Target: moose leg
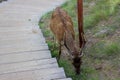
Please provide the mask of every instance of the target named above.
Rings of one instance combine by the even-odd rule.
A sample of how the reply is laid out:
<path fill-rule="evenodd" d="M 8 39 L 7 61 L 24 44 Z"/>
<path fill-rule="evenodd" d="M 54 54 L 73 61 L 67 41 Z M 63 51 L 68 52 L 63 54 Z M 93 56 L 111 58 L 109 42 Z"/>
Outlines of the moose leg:
<path fill-rule="evenodd" d="M 60 60 L 61 53 L 61 49 L 62 45 L 60 44 L 59 48 L 59 52 L 58 61 Z"/>
<path fill-rule="evenodd" d="M 52 37 L 53 41 L 52 51 L 54 51 L 56 47 L 56 41 L 55 37 Z"/>
<path fill-rule="evenodd" d="M 53 44 L 52 51 L 53 51 L 59 48 L 56 38 L 57 37 L 53 37 Z M 59 44 L 60 44 L 60 43 L 59 42 Z"/>
<path fill-rule="evenodd" d="M 54 44 L 53 48 L 55 49 L 57 42 L 56 43 L 56 38 L 54 37 L 53 36 Z"/>

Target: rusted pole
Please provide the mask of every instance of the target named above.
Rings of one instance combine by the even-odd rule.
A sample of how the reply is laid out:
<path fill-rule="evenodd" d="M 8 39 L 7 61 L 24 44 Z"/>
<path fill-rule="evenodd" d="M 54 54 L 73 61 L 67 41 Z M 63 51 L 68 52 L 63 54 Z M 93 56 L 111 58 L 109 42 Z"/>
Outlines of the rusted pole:
<path fill-rule="evenodd" d="M 79 43 L 81 49 L 83 42 L 82 32 L 84 35 L 83 26 L 83 0 L 77 0 L 77 4 L 78 12 L 78 24 L 79 36 Z"/>

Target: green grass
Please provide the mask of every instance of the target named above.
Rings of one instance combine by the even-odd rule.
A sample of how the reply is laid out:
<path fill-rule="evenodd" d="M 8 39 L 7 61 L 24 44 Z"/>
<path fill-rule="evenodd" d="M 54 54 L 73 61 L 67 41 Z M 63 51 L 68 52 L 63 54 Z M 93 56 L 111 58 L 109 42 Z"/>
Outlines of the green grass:
<path fill-rule="evenodd" d="M 116 9 L 116 13 L 113 14 L 115 15 L 110 16 L 110 17 L 107 22 L 107 20 L 102 20 L 102 23 L 99 24 L 92 29 L 91 30 L 94 36 L 98 38 L 104 38 L 108 36 L 113 35 L 115 31 L 119 28 L 120 23 L 119 22 L 120 17 L 119 16 L 120 12 L 119 9 L 120 11 L 120 6 L 117 6 Z"/>
<path fill-rule="evenodd" d="M 120 48 L 119 39 L 117 42 L 116 40 L 112 41 L 108 40 L 104 40 L 104 38 L 108 36 L 110 34 L 114 34 L 114 33 L 118 27 L 119 20 L 120 18 L 115 16 L 117 16 L 119 16 L 119 14 L 115 15 L 119 10 L 119 8 L 116 8 L 120 2 L 119 0 L 84 0 L 84 9 L 86 9 L 87 7 L 88 11 L 84 14 L 84 27 L 86 34 L 88 30 L 92 32 L 90 33 L 96 34 L 103 30 L 107 29 L 109 31 L 104 34 L 99 34 L 95 36 L 94 37 L 100 39 L 97 43 L 87 48 L 85 52 L 85 56 L 83 58 L 83 63 L 81 69 L 81 74 L 79 75 L 75 75 L 74 69 L 72 65 L 71 61 L 69 61 L 67 57 L 65 58 L 61 58 L 59 62 L 58 62 L 60 67 L 64 67 L 67 77 L 71 77 L 74 80 L 112 80 L 114 79 L 109 79 L 108 76 L 103 76 L 102 75 L 103 79 L 99 79 L 101 78 L 101 74 L 105 75 L 107 74 L 101 71 L 96 70 L 94 66 L 97 64 L 101 64 L 101 60 L 108 60 L 112 61 L 112 58 L 118 56 L 120 52 Z M 55 42 L 53 40 L 53 35 L 51 32 L 49 28 L 49 22 L 52 12 L 48 12 L 50 13 L 44 14 L 39 23 L 40 27 L 41 28 L 44 35 L 48 44 L 50 51 L 51 49 L 52 57 L 58 57 L 58 43 L 55 47 L 55 49 L 53 49 L 53 47 L 55 44 Z M 77 15 L 76 4 L 76 0 L 69 0 L 69 1 L 62 5 L 61 7 L 68 12 L 72 19 L 74 24 L 74 28 L 76 33 L 76 37 L 78 36 L 78 32 L 77 27 L 78 26 L 77 21 Z M 114 16 L 116 17 L 112 19 L 114 19 L 114 22 L 111 26 L 111 24 L 103 26 L 104 27 L 98 26 L 96 27 L 100 21 L 104 20 L 106 21 L 112 16 Z M 118 65 L 119 63 L 117 58 L 116 62 L 112 64 L 114 65 L 114 64 L 119 67 Z M 90 7 L 90 5 L 93 1 L 95 4 L 94 6 Z M 94 36 L 89 34 L 86 36 L 90 36 L 92 37 Z M 115 77 L 114 80 L 120 79 L 116 77 Z M 107 71 L 106 69 L 105 71 Z M 94 44 L 94 41 L 93 42 Z"/>
<path fill-rule="evenodd" d="M 114 57 L 112 56 L 116 55 L 120 53 L 120 46 L 119 42 L 111 42 L 99 41 L 99 42 L 95 44 L 95 45 L 90 48 L 89 49 L 90 52 L 92 56 L 96 57 L 97 58 L 104 58 L 108 59 L 110 55 L 111 56 Z"/>
<path fill-rule="evenodd" d="M 107 43 L 104 49 L 104 53 L 108 55 L 108 56 L 112 55 L 116 55 L 116 54 L 120 53 L 120 44 L 119 43 L 111 42 L 107 42 Z"/>
<path fill-rule="evenodd" d="M 0 0 L 0 3 L 4 1 L 8 1 L 6 0 Z"/>
<path fill-rule="evenodd" d="M 119 3 L 120 5 L 120 1 L 118 0 L 97 0 L 95 3 L 95 7 L 94 5 L 89 14 L 90 15 L 84 16 L 84 27 L 87 28 L 92 28 L 97 25 L 97 24 L 99 21 L 108 19 L 109 16 L 114 15 L 114 14 L 116 11 L 116 7 Z"/>

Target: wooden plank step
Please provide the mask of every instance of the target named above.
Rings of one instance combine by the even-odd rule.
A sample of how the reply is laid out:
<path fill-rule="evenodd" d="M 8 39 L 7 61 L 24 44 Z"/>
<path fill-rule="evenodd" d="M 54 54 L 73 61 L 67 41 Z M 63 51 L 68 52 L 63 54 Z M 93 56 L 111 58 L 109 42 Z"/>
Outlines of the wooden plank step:
<path fill-rule="evenodd" d="M 7 38 L 4 38 L 4 39 L 0 40 L 0 45 L 1 47 L 10 46 L 12 47 L 12 46 L 15 46 L 19 44 L 21 45 L 23 44 L 26 43 L 26 45 L 46 45 L 45 43 L 46 43 L 44 38 L 41 37 L 41 38 L 35 39 L 35 37 L 32 38 L 33 37 L 29 38 L 29 37 L 25 38 L 24 37 L 23 38 L 21 37 L 17 39 L 14 37 L 13 38 L 8 38 L 8 39 Z M 15 42 L 20 42 L 15 44 Z M 38 43 L 35 43 L 35 41 L 38 42 Z M 9 42 L 6 42 L 6 41 L 9 41 Z M 16 39 L 16 41 L 15 40 Z M 23 41 L 23 40 L 25 40 Z M 2 42 L 4 42 L 2 43 Z M 21 43 L 21 44 L 20 43 Z M 38 44 L 39 43 L 39 44 Z"/>
<path fill-rule="evenodd" d="M 12 26 L 14 25 L 1 25 L 0 23 L 0 32 L 3 32 L 12 31 L 10 32 L 15 31 L 22 31 L 33 30 L 34 28 L 33 26 L 27 25 L 23 25 L 25 26 L 21 25 L 23 26 L 19 25 L 15 25 L 18 26 L 16 27 Z M 8 28 L 9 26 L 10 28 L 11 29 Z M 18 27 L 19 27 L 20 28 L 16 28 Z M 4 27 L 3 28 L 3 26 L 4 26 Z"/>
<path fill-rule="evenodd" d="M 55 79 L 58 80 L 73 80 L 70 78 L 65 78 L 63 79 Z"/>
<path fill-rule="evenodd" d="M 10 37 L 6 38 L 8 37 L 1 38 L 0 36 L 0 41 L 3 41 L 1 42 L 6 41 L 19 40 L 25 39 L 23 40 L 28 39 L 34 38 L 32 39 L 38 38 L 40 40 L 44 40 L 42 41 L 45 42 L 45 39 L 41 37 L 43 37 L 43 35 L 40 35 L 42 36 L 32 34 L 27 36 L 22 35 L 24 36 L 14 37 Z M 43 39 L 41 39 L 41 38 L 42 38 Z"/>
<path fill-rule="evenodd" d="M 12 8 L 8 9 L 4 7 L 5 8 L 0 8 L 0 11 L 3 13 L 7 11 L 8 12 L 16 12 L 17 11 L 22 13 L 23 12 L 29 12 L 27 13 L 31 12 L 29 13 L 33 12 L 36 13 L 40 13 L 42 11 L 40 10 L 45 11 L 45 9 L 41 8 L 37 9 L 33 9 L 27 8 L 29 9 L 19 8 L 19 10 L 16 8 Z M 30 17 L 32 16 L 28 16 L 26 17 Z"/>
<path fill-rule="evenodd" d="M 42 8 L 43 9 L 42 12 L 41 12 L 41 10 L 35 10 L 35 9 L 24 9 L 24 8 L 23 9 L 19 8 L 19 10 L 18 10 L 18 8 L 17 8 L 13 6 L 13 8 L 12 8 L 12 6 L 10 6 L 11 8 L 10 9 L 8 9 L 9 6 L 4 7 L 3 10 L 7 11 L 6 9 L 10 10 L 10 11 L 19 11 L 19 12 L 36 12 L 36 13 L 42 13 L 42 12 L 45 12 L 48 11 L 48 8 L 50 10 L 53 9 L 55 5 L 56 6 L 56 5 L 61 4 L 62 1 L 57 2 L 58 4 L 56 4 L 55 2 L 54 3 L 53 2 L 50 2 L 50 5 L 48 5 L 49 2 L 47 2 L 47 4 L 46 3 L 45 4 L 41 3 L 41 1 L 38 3 L 37 2 L 35 3 L 35 1 L 34 2 L 35 4 L 32 4 L 31 2 L 29 3 L 29 2 L 25 3 L 22 2 L 22 6 L 24 4 L 29 6 L 36 6 L 36 7 L 39 7 L 40 5 L 43 7 L 44 7 L 44 8 Z M 52 6 L 51 4 L 53 4 Z M 46 8 L 45 10 L 44 8 Z M 1 9 L 0 9 L 1 12 Z M 19 3 L 20 4 L 20 2 Z M 16 3 L 17 4 L 17 3 Z M 13 9 L 13 10 L 12 10 Z"/>
<path fill-rule="evenodd" d="M 2 46 L 9 45 L 13 45 L 26 44 L 24 43 L 29 44 L 36 44 L 36 42 L 40 44 L 41 45 L 47 45 L 44 38 L 42 39 L 43 38 L 33 37 L 28 38 L 30 37 L 21 39 L 7 40 L 0 40 L 0 46 L 4 45 Z"/>
<path fill-rule="evenodd" d="M 34 35 L 42 37 L 43 35 L 42 34 L 38 34 L 33 32 L 34 33 L 24 34 L 18 34 L 14 35 L 16 34 L 12 35 L 3 34 L 3 35 L 4 36 L 0 35 L 1 40 L 2 38 L 6 38 L 7 36 L 8 40 L 10 38 L 15 38 L 13 37 L 19 38 L 17 37 L 22 37 L 27 36 L 25 37 L 29 36 Z"/>
<path fill-rule="evenodd" d="M 11 53 L 24 52 L 29 51 L 42 50 L 48 50 L 48 46 L 44 45 L 40 46 L 42 45 L 36 45 L 30 44 L 32 45 L 20 44 L 22 45 L 12 46 L 6 46 L 2 47 L 1 45 L 0 50 L 1 51 L 0 54 L 6 54 Z"/>
<path fill-rule="evenodd" d="M 17 35 L 22 34 L 20 35 L 27 34 L 33 34 L 31 33 L 37 34 L 41 34 L 42 35 L 41 31 L 39 29 L 35 28 L 32 28 L 34 29 L 23 31 L 1 31 L 0 29 L 0 36 L 3 35 L 4 36 L 5 35 L 9 35 L 7 36 L 11 35 L 15 35 L 16 34 Z"/>
<path fill-rule="evenodd" d="M 52 59 L 49 51 L 48 50 L 48 46 L 42 44 L 42 40 L 45 44 L 45 39 L 44 39 L 42 34 L 31 30 L 35 30 L 39 28 L 38 26 L 38 22 L 41 15 L 47 11 L 51 9 L 62 2 L 64 1 L 62 0 L 54 0 L 53 2 L 49 1 L 48 0 L 47 5 L 45 0 L 8 0 L 10 1 L 9 4 L 1 6 L 0 7 L 0 18 L 3 20 L 0 20 L 0 80 L 10 80 L 8 79 L 15 80 L 51 80 L 64 79 L 66 78 L 64 72 L 65 71 L 61 68 L 57 68 L 58 66 L 55 59 Z M 6 26 L 6 30 L 5 28 Z"/>
<path fill-rule="evenodd" d="M 58 66 L 57 62 L 55 58 L 52 58 L 50 59 L 36 60 L 31 61 L 19 62 L 15 63 L 1 64 L 0 67 L 0 76 L 1 74 L 10 73 L 23 71 L 34 70 L 39 69 L 52 68 L 58 68 Z"/>
<path fill-rule="evenodd" d="M 28 50 L 47 50 L 48 48 L 47 44 L 41 42 L 41 43 L 38 44 L 34 42 L 30 42 L 29 40 L 28 42 L 25 43 L 24 41 L 23 43 L 21 42 L 21 44 L 20 43 L 16 43 L 17 44 L 13 43 L 13 44 L 3 44 L 3 45 L 0 45 L 0 51 L 1 49 L 4 49 L 2 50 L 3 52 L 0 53 L 8 52 L 8 51 L 4 51 L 4 50 L 10 50 L 10 49 L 13 50 L 16 49 L 16 51 L 13 51 L 13 52 L 18 52 L 18 51 L 28 51 Z M 18 48 L 26 48 L 26 50 L 25 49 L 24 50 L 22 50 Z M 35 47 L 34 49 L 33 47 Z M 30 49 L 27 49 L 30 48 Z M 28 47 L 28 48 L 27 48 Z M 4 48 L 5 48 L 5 49 Z M 33 48 L 33 49 L 32 48 Z"/>
<path fill-rule="evenodd" d="M 2 32 L 1 30 L 0 34 L 0 38 L 5 38 L 6 36 L 9 37 L 18 37 L 23 36 L 36 35 L 41 36 L 43 35 L 39 32 L 42 32 L 36 29 L 33 29 L 29 31 L 23 31 L 15 32 L 17 31 L 11 32 L 12 31 L 8 32 Z"/>
<path fill-rule="evenodd" d="M 44 40 L 44 37 L 43 39 L 41 38 L 36 39 L 31 37 L 32 38 L 27 38 L 15 40 L 16 39 L 12 40 L 1 40 L 0 43 L 0 47 L 7 46 L 11 46 L 9 47 L 13 46 L 17 46 L 18 44 L 18 46 L 22 44 L 31 45 L 32 44 L 33 45 L 47 45 Z M 39 43 L 40 44 L 38 44 L 38 43 Z"/>
<path fill-rule="evenodd" d="M 20 4 L 19 3 L 18 4 L 16 3 L 16 4 L 14 4 L 12 3 L 5 6 L 5 7 L 0 8 L 2 10 L 2 9 L 8 9 L 9 12 L 12 12 L 13 9 L 14 11 L 19 11 L 19 10 L 36 10 L 37 11 L 37 10 L 40 11 L 40 10 L 45 10 L 44 9 L 37 6 L 31 6 L 31 5 L 27 4 L 26 5 Z M 11 7 L 9 10 L 7 7 Z M 42 3 L 39 3 L 39 4 L 44 5 Z M 17 10 L 19 8 L 19 10 Z M 27 12 L 27 11 L 24 11 Z M 23 13 L 25 13 L 23 12 Z M 11 11 L 10 10 L 11 10 Z M 34 12 L 33 13 L 34 13 Z"/>
<path fill-rule="evenodd" d="M 10 26 L 6 25 L 1 25 L 0 23 L 0 35 L 12 35 L 13 34 L 14 36 L 15 32 L 17 34 L 24 34 L 22 33 L 27 34 L 33 34 L 31 33 L 36 34 L 40 33 L 39 34 L 39 35 L 43 35 L 41 32 L 41 31 L 38 26 L 32 25 L 33 26 L 28 25 L 20 26 L 21 25 L 17 26 L 16 24 L 17 27 L 14 27 L 15 25 L 8 25 Z M 3 26 L 4 26 L 4 27 L 3 28 Z"/>
<path fill-rule="evenodd" d="M 6 35 L 4 33 L 8 34 L 9 31 L 11 34 L 14 34 L 15 32 L 19 34 L 23 34 L 24 33 L 27 34 L 34 33 L 35 34 L 39 34 L 37 33 L 42 34 L 40 28 L 39 30 L 39 26 L 33 25 L 32 26 L 28 25 L 20 26 L 20 25 L 16 27 L 14 26 L 16 25 L 9 25 L 11 26 L 6 25 L 2 25 L 2 27 L 0 23 L 0 33 Z M 6 27 L 5 28 L 5 26 L 6 26 Z M 7 28 L 7 26 L 8 26 L 8 27 Z M 23 32 L 23 33 L 22 33 L 22 32 Z"/>
<path fill-rule="evenodd" d="M 21 13 L 21 16 L 15 16 L 15 14 L 13 15 L 10 15 L 8 16 L 4 14 L 5 15 L 0 15 L 0 18 L 3 20 L 0 20 L 2 22 L 7 22 L 12 21 L 10 22 L 14 21 L 25 22 L 30 22 L 29 18 L 30 19 L 33 17 L 38 17 L 38 15 L 32 15 L 28 13 L 28 14 L 25 15 L 25 14 L 22 15 Z M 16 15 L 20 15 L 18 14 L 16 14 Z M 7 17 L 2 17 L 5 16 Z"/>
<path fill-rule="evenodd" d="M 5 28 L 10 28 L 11 30 L 12 28 L 20 28 L 20 29 L 25 27 L 25 28 L 29 28 L 29 27 L 31 28 L 31 27 L 35 27 L 35 25 L 30 22 L 29 22 L 29 19 L 31 19 L 31 18 L 28 18 L 28 20 L 25 22 L 24 21 L 22 22 L 22 21 L 15 21 L 16 23 L 14 23 L 14 21 L 10 21 L 10 22 L 4 21 L 2 22 L 2 21 L 0 22 L 0 27 L 1 29 L 3 28 L 4 30 Z M 6 24 L 2 23 L 5 22 Z M 28 22 L 27 21 L 28 21 Z M 7 22 L 7 23 L 6 22 Z M 11 24 L 10 24 L 11 23 Z M 13 24 L 14 23 L 14 24 Z"/>
<path fill-rule="evenodd" d="M 0 55 L 0 64 L 14 63 L 19 62 L 29 61 L 43 59 L 47 59 L 51 58 L 51 55 L 49 50 L 45 50 L 47 51 L 35 51 L 31 52 L 33 51 L 29 52 L 30 51 L 26 52 L 14 53 L 9 53 L 4 55 Z"/>
<path fill-rule="evenodd" d="M 30 28 L 35 26 L 33 24 L 29 22 L 30 23 L 26 22 L 13 21 L 15 22 L 11 21 L 8 22 L 4 21 L 5 22 L 5 24 L 2 22 L 0 22 L 0 29 L 2 26 L 3 30 L 5 27 L 8 28 L 12 29 L 13 28 L 23 28 L 23 27 L 25 28 L 28 27 L 26 28 L 30 27 Z"/>
<path fill-rule="evenodd" d="M 66 77 L 64 73 L 65 72 L 60 72 L 62 73 L 58 73 L 47 75 L 39 77 L 38 80 L 56 80 L 61 78 L 65 78 Z M 34 79 L 33 78 L 33 80 L 34 80 Z"/>
<path fill-rule="evenodd" d="M 0 38 L 0 41 L 2 45 L 2 42 L 7 42 L 7 41 L 10 41 L 8 42 L 9 43 L 9 42 L 15 42 L 15 39 L 16 41 L 22 41 L 22 40 L 42 40 L 41 42 L 45 43 L 45 39 L 43 38 L 43 35 L 39 36 L 38 35 L 29 35 L 29 36 L 26 36 L 27 37 L 23 36 L 23 37 L 18 37 L 18 38 L 13 37 L 13 38 Z M 42 37 L 41 37 L 42 36 Z"/>
<path fill-rule="evenodd" d="M 30 40 L 29 42 L 29 39 L 27 43 L 27 41 L 23 41 L 22 43 L 22 41 L 18 43 L 14 44 L 16 43 L 9 42 L 1 43 L 0 48 L 12 48 L 21 46 L 25 46 L 23 45 L 28 46 L 46 46 L 48 45 L 38 40 L 32 41 L 34 40 Z M 39 43 L 34 43 L 36 42 L 35 41 L 40 43 L 38 44 Z M 43 40 L 45 39 L 41 39 L 39 40 Z M 16 42 L 18 42 L 17 39 Z M 25 44 L 26 44 L 27 45 L 25 45 Z"/>
<path fill-rule="evenodd" d="M 28 17 L 31 17 L 33 15 L 37 15 L 41 13 L 31 12 L 33 11 L 29 12 L 26 12 L 26 11 L 22 13 L 18 13 L 20 12 L 22 12 L 17 10 L 11 9 L 14 11 L 7 10 L 6 12 L 6 10 L 0 14 L 0 17 L 2 15 L 8 15 L 6 14 L 15 15 L 19 14 L 20 16 L 20 14 L 23 15 L 28 15 L 26 14 L 30 15 L 32 15 Z M 42 8 L 39 8 L 40 11 Z M 30 7 L 29 9 L 31 9 Z M 4 16 L 6 17 L 8 16 Z M 32 6 L 32 8 L 33 8 L 33 7 Z"/>
<path fill-rule="evenodd" d="M 21 72 L 23 71 L 19 72 L 9 73 L 5 74 L 1 74 L 0 76 L 0 80 L 10 80 L 8 79 L 15 80 L 22 80 L 20 79 L 25 80 L 51 80 L 57 78 L 65 78 L 65 76 L 63 68 L 49 68 L 47 69 L 40 69 L 39 71 L 39 69 L 26 71 Z"/>
<path fill-rule="evenodd" d="M 14 21 L 16 22 L 13 21 L 12 23 L 12 20 L 10 24 L 10 22 L 6 23 L 8 21 L 2 21 L 4 22 L 0 22 L 0 28 L 3 29 L 8 28 L 12 30 L 12 28 L 21 28 L 19 29 L 23 28 L 27 29 L 25 28 L 31 28 L 35 26 L 31 23 L 29 22 L 24 22 Z M 29 17 L 29 19 L 30 19 L 30 18 Z M 5 23 L 7 24 L 4 24 Z M 16 25 L 16 23 L 17 23 L 17 24 Z"/>
<path fill-rule="evenodd" d="M 5 26 L 7 24 L 11 25 L 14 24 L 19 24 L 17 25 L 22 24 L 32 24 L 29 20 L 30 19 L 33 18 L 25 15 L 20 16 L 23 17 L 23 19 L 22 17 L 23 21 L 18 19 L 19 20 L 15 19 L 17 20 L 14 20 L 10 19 L 12 20 L 8 19 L 9 20 L 5 19 L 7 20 L 2 19 L 4 20 L 0 19 L 0 24 L 4 24 L 5 22 Z M 25 21 L 24 21 L 24 17 L 25 19 L 29 19 L 27 20 Z M 20 17 L 15 17 L 18 18 Z M 9 16 L 8 17 L 9 19 Z M 16 25 L 16 27 L 17 27 L 17 26 Z"/>
<path fill-rule="evenodd" d="M 26 14 L 31 15 L 37 15 L 41 13 L 31 12 L 25 12 L 27 11 L 20 13 L 18 11 L 14 10 L 15 11 L 5 10 L 3 11 L 3 9 L 0 9 L 1 10 L 4 12 L 1 12 L 1 14 L 21 14 L 28 15 Z M 34 6 L 30 7 L 28 8 L 34 8 Z M 12 9 L 15 8 L 14 6 Z M 24 6 L 23 5 L 23 7 L 24 7 Z M 35 6 L 35 8 L 36 8 L 36 7 Z M 39 9 L 40 9 L 40 8 L 39 7 Z"/>
<path fill-rule="evenodd" d="M 33 1 L 35 0 L 28 1 L 24 1 L 24 4 L 23 1 L 19 0 L 21 1 L 16 1 L 9 3 L 8 7 L 10 5 L 16 6 L 15 5 L 15 4 L 23 6 L 21 5 L 30 5 L 31 3 L 31 6 L 35 6 L 39 5 L 37 6 L 41 5 L 42 6 L 47 5 L 49 8 L 49 6 L 53 6 L 54 4 L 54 6 L 60 4 L 62 2 L 64 1 L 62 1 L 58 0 L 60 1 L 55 0 L 54 2 L 49 1 L 48 0 L 46 5 L 45 1 L 41 0 L 43 1 L 37 1 L 39 0 Z M 32 4 L 33 3 L 35 4 Z"/>

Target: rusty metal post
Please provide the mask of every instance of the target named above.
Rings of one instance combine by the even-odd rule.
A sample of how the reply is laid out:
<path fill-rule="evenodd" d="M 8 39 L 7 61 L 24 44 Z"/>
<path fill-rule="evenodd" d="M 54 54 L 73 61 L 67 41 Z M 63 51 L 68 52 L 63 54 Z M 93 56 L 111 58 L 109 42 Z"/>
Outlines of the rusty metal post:
<path fill-rule="evenodd" d="M 83 43 L 83 39 L 81 38 L 83 38 L 81 33 L 85 34 L 84 33 L 83 28 L 83 0 L 77 0 L 77 4 L 78 12 L 78 24 L 79 36 L 79 44 L 81 49 Z"/>

